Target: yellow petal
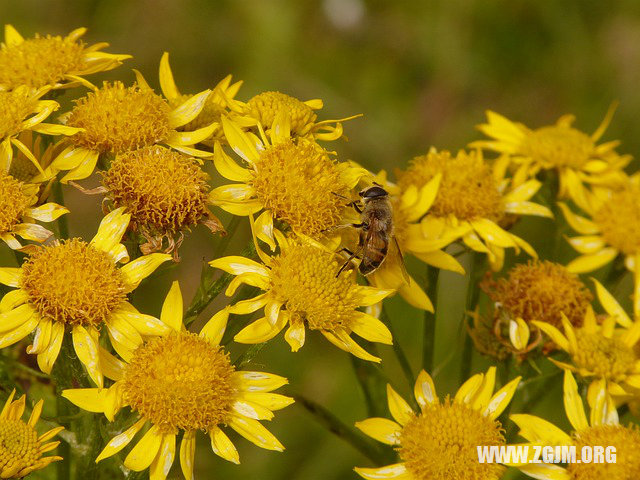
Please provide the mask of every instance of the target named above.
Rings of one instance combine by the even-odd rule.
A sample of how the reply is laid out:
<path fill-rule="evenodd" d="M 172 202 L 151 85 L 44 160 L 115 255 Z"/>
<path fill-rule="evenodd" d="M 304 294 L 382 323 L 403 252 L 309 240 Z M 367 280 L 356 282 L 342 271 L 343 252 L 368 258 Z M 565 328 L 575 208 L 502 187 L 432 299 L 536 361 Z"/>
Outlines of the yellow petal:
<path fill-rule="evenodd" d="M 107 377 L 115 381 L 119 381 L 124 377 L 125 367 L 125 363 L 118 359 L 113 355 L 105 349 L 103 347 L 99 347 L 100 364 L 103 374 Z"/>
<path fill-rule="evenodd" d="M 430 252 L 412 252 L 415 256 L 427 264 L 441 269 L 448 270 L 465 275 L 465 270 L 455 257 L 441 250 L 435 250 Z"/>
<path fill-rule="evenodd" d="M 489 404 L 495 385 L 496 366 L 491 366 L 483 377 L 482 383 L 480 387 L 477 391 L 471 402 L 472 407 L 478 410 L 483 411 Z"/>
<path fill-rule="evenodd" d="M 169 62 L 169 52 L 164 52 L 161 58 L 159 69 L 159 79 L 162 92 L 165 97 L 170 100 L 180 97 L 180 93 L 175 83 Z"/>
<path fill-rule="evenodd" d="M 293 321 L 285 333 L 285 339 L 291 348 L 291 352 L 297 352 L 304 345 L 305 341 L 306 331 L 304 323 L 301 321 Z"/>
<path fill-rule="evenodd" d="M 261 405 L 254 403 L 243 398 L 244 399 L 237 399 L 232 406 L 233 411 L 240 416 L 257 420 L 269 420 L 273 419 L 274 415 L 269 409 Z"/>
<path fill-rule="evenodd" d="M 389 410 L 392 416 L 400 425 L 404 426 L 414 417 L 414 413 L 408 403 L 387 383 L 387 397 Z"/>
<path fill-rule="evenodd" d="M 520 215 L 531 215 L 545 217 L 549 218 L 553 218 L 553 214 L 550 209 L 542 205 L 532 202 L 521 201 L 519 202 L 515 202 L 505 203 L 504 207 L 504 211 L 508 213 Z"/>
<path fill-rule="evenodd" d="M 609 263 L 619 254 L 618 250 L 614 248 L 609 247 L 603 249 L 596 253 L 587 255 L 583 255 L 571 261 L 567 266 L 567 270 L 573 273 L 587 273 L 596 270 Z"/>
<path fill-rule="evenodd" d="M 614 403 L 607 390 L 605 379 L 600 379 L 590 384 L 590 390 L 593 385 L 595 392 L 591 394 L 595 397 L 591 405 L 590 420 L 591 426 L 606 425 L 617 425 L 619 422 L 618 414 Z"/>
<path fill-rule="evenodd" d="M 100 369 L 100 359 L 98 351 L 98 347 L 97 338 L 94 339 L 82 325 L 75 325 L 72 330 L 72 334 L 74 349 L 81 363 L 85 366 L 90 377 L 101 389 L 103 386 L 103 376 Z"/>
<path fill-rule="evenodd" d="M 545 443 L 561 445 L 563 444 L 568 445 L 572 443 L 570 436 L 559 428 L 544 419 L 528 414 L 514 414 L 509 417 L 520 429 L 519 434 L 527 440 L 533 443 Z"/>
<path fill-rule="evenodd" d="M 64 336 L 64 324 L 59 322 L 53 322 L 52 327 L 49 344 L 43 352 L 37 355 L 37 363 L 42 372 L 50 374 L 53 366 L 59 354 Z"/>
<path fill-rule="evenodd" d="M 558 202 L 557 205 L 562 211 L 568 224 L 577 232 L 584 235 L 594 235 L 600 233 L 600 230 L 596 224 L 587 218 L 580 216 L 572 212 L 567 205 L 562 202 Z"/>
<path fill-rule="evenodd" d="M 51 222 L 55 220 L 61 216 L 70 212 L 67 208 L 52 202 L 50 202 L 34 208 L 30 208 L 28 211 L 28 215 L 33 219 L 45 222 Z"/>
<path fill-rule="evenodd" d="M 434 383 L 430 375 L 425 370 L 421 370 L 416 380 L 414 387 L 414 395 L 421 408 L 423 408 L 430 404 L 438 403 L 438 400 Z"/>
<path fill-rule="evenodd" d="M 223 309 L 214 314 L 211 318 L 203 327 L 199 335 L 204 338 L 210 341 L 213 345 L 218 346 L 224 334 L 227 324 L 229 316 L 229 308 L 223 308 Z"/>
<path fill-rule="evenodd" d="M 168 334 L 170 332 L 170 328 L 162 321 L 152 316 L 140 313 L 133 305 L 125 301 L 111 313 L 119 316 L 118 317 L 131 325 L 141 336 L 159 336 Z"/>
<path fill-rule="evenodd" d="M 239 165 L 228 156 L 224 151 L 219 142 L 215 142 L 213 160 L 217 171 L 225 178 L 234 182 L 247 183 L 254 177 L 249 170 Z"/>
<path fill-rule="evenodd" d="M 244 314 L 253 313 L 263 307 L 271 299 L 265 292 L 253 298 L 245 300 L 240 301 L 229 307 L 229 313 L 236 314 Z M 1 307 L 0 303 L 0 311 L 2 311 Z"/>
<path fill-rule="evenodd" d="M 182 295 L 178 281 L 174 281 L 166 297 L 162 307 L 160 319 L 166 325 L 176 332 L 181 332 L 183 325 L 183 300 Z"/>
<path fill-rule="evenodd" d="M 106 389 L 94 388 L 81 388 L 79 389 L 67 389 L 62 392 L 62 396 L 75 405 L 90 412 L 99 413 L 104 413 L 105 407 Z"/>
<path fill-rule="evenodd" d="M 567 237 L 567 240 L 571 245 L 578 253 L 585 254 L 592 254 L 597 252 L 601 250 L 605 247 L 605 243 L 601 236 L 597 235 L 589 235 L 587 236 Z"/>
<path fill-rule="evenodd" d="M 13 233 L 21 237 L 26 240 L 30 240 L 38 242 L 43 242 L 49 238 L 54 233 L 40 225 L 33 223 L 23 223 L 16 225 L 13 229 Z"/>
<path fill-rule="evenodd" d="M 146 419 L 142 418 L 129 428 L 122 433 L 116 436 L 110 440 L 101 452 L 96 459 L 96 463 L 117 453 L 127 446 L 132 441 L 135 436 L 142 428 L 146 422 Z"/>
<path fill-rule="evenodd" d="M 171 111 L 169 115 L 169 123 L 172 128 L 183 126 L 195 119 L 201 112 L 211 92 L 209 89 L 193 96 Z"/>
<path fill-rule="evenodd" d="M 216 259 L 210 262 L 209 265 L 222 270 L 233 275 L 239 275 L 245 273 L 253 273 L 269 278 L 269 271 L 262 265 L 253 260 L 238 256 L 229 256 Z"/>
<path fill-rule="evenodd" d="M 238 371 L 234 373 L 234 377 L 242 384 L 245 391 L 252 392 L 270 392 L 288 384 L 288 380 L 285 378 L 274 374 L 262 372 L 250 371 Z"/>
<path fill-rule="evenodd" d="M 349 328 L 355 333 L 366 340 L 372 342 L 376 342 L 391 345 L 393 341 L 391 333 L 387 327 L 378 319 L 366 313 L 357 311 L 355 311 L 349 323 Z"/>
<path fill-rule="evenodd" d="M 396 464 L 388 465 L 383 467 L 375 468 L 362 468 L 358 467 L 354 468 L 354 471 L 364 478 L 370 480 L 381 480 L 385 479 L 406 480 L 415 480 L 415 477 L 407 471 L 404 463 L 398 463 Z"/>
<path fill-rule="evenodd" d="M 386 418 L 374 417 L 355 423 L 355 426 L 368 436 L 388 445 L 399 445 L 402 428 L 399 424 Z"/>
<path fill-rule="evenodd" d="M 354 355 L 355 356 L 364 360 L 379 363 L 381 359 L 369 353 L 365 350 L 356 342 L 343 330 L 337 330 L 333 332 L 322 330 L 321 333 L 333 344 L 339 348 Z"/>
<path fill-rule="evenodd" d="M 508 248 L 516 246 L 511 236 L 504 230 L 491 220 L 486 219 L 471 220 L 471 224 L 477 233 L 488 243 L 504 248 Z"/>
<path fill-rule="evenodd" d="M 254 163 L 260 158 L 256 146 L 256 142 L 240 128 L 233 122 L 223 116 L 221 120 L 225 136 L 230 146 L 241 158 L 250 163 Z"/>
<path fill-rule="evenodd" d="M 0 314 L 0 333 L 10 332 L 10 331 L 14 330 L 22 325 L 33 317 L 37 315 L 36 310 L 29 304 L 23 304 L 18 307 Z M 39 320 L 39 314 L 38 316 L 38 322 Z"/>
<path fill-rule="evenodd" d="M 125 459 L 124 464 L 127 468 L 136 471 L 141 471 L 149 467 L 155 458 L 159 451 L 163 438 L 158 426 L 153 425 L 145 434 L 139 442 L 134 446 Z"/>
<path fill-rule="evenodd" d="M 526 348 L 528 344 L 530 333 L 529 329 L 526 323 L 520 317 L 515 320 L 511 319 L 509 325 L 509 335 L 512 345 L 518 350 L 522 350 Z"/>
<path fill-rule="evenodd" d="M 550 324 L 546 322 L 533 321 L 532 323 L 549 336 L 553 342 L 555 342 L 563 351 L 569 352 L 570 348 L 569 343 L 567 339 L 557 328 Z"/>
<path fill-rule="evenodd" d="M 171 146 L 190 146 L 202 142 L 212 136 L 214 132 L 218 129 L 218 123 L 213 123 L 209 125 L 190 132 L 173 132 L 166 141 L 167 144 Z M 212 156 L 212 153 L 207 152 L 207 156 Z"/>
<path fill-rule="evenodd" d="M 32 354 L 41 354 L 47 349 L 51 341 L 51 337 L 53 325 L 54 322 L 46 318 L 40 319 L 40 320 L 40 321 L 33 337 L 32 344 L 27 349 L 27 353 Z"/>
<path fill-rule="evenodd" d="M 103 218 L 96 234 L 90 243 L 93 247 L 104 252 L 109 252 L 115 246 L 119 244 L 129 224 L 131 215 L 124 213 L 124 206 L 112 211 Z"/>
<path fill-rule="evenodd" d="M 167 434 L 163 434 L 161 444 L 157 455 L 149 467 L 149 480 L 165 480 L 173 464 L 175 457 L 176 439 L 176 435 L 172 433 Z"/>
<path fill-rule="evenodd" d="M 599 281 L 594 278 L 591 278 L 595 285 L 597 296 L 602 306 L 608 314 L 616 318 L 619 324 L 627 328 L 632 325 L 632 321 L 624 310 L 617 301 Z"/>
<path fill-rule="evenodd" d="M 522 377 L 518 377 L 511 381 L 495 393 L 483 413 L 483 414 L 494 420 L 501 414 L 510 402 Z"/>
<path fill-rule="evenodd" d="M 211 447 L 214 453 L 222 458 L 235 464 L 239 464 L 239 456 L 236 448 L 228 437 L 218 426 L 212 428 L 209 432 L 211 443 Z"/>
<path fill-rule="evenodd" d="M 581 431 L 589 427 L 581 397 L 579 396 L 577 385 L 573 376 L 569 370 L 565 370 L 564 379 L 564 401 L 565 411 L 570 422 L 576 431 Z"/>
<path fill-rule="evenodd" d="M 248 344 L 263 343 L 275 337 L 285 326 L 286 322 L 278 321 L 275 326 L 271 324 L 265 316 L 248 325 L 235 335 L 234 340 L 239 343 Z"/>
<path fill-rule="evenodd" d="M 542 184 L 539 180 L 531 179 L 519 185 L 504 195 L 503 200 L 506 204 L 514 202 L 523 202 L 528 200 L 535 195 L 540 188 Z"/>
<path fill-rule="evenodd" d="M 24 304 L 28 299 L 28 295 L 24 290 L 20 289 L 16 289 L 8 292 L 0 299 L 0 314 L 5 313 L 11 310 Z"/>
<path fill-rule="evenodd" d="M 476 374 L 471 377 L 466 381 L 463 384 L 458 390 L 455 395 L 454 400 L 459 403 L 463 403 L 470 404 L 473 399 L 476 395 L 478 391 L 484 383 L 484 374 Z"/>
<path fill-rule="evenodd" d="M 274 435 L 265 428 L 259 421 L 247 418 L 232 416 L 229 422 L 229 426 L 242 436 L 256 445 L 269 450 L 282 451 L 285 449 L 284 448 Z"/>
<path fill-rule="evenodd" d="M 138 258 L 123 266 L 119 271 L 122 272 L 129 287 L 135 288 L 142 280 L 150 275 L 163 263 L 171 260 L 172 259 L 171 255 L 159 253 L 153 253 Z"/>
<path fill-rule="evenodd" d="M 99 156 L 99 152 L 95 151 L 90 151 L 84 158 L 80 164 L 76 167 L 69 171 L 66 175 L 61 178 L 61 183 L 66 184 L 71 181 L 79 180 L 84 179 L 88 177 L 92 174 L 95 169 Z"/>
<path fill-rule="evenodd" d="M 181 469 L 186 480 L 194 480 L 193 472 L 196 442 L 196 432 L 192 430 L 193 431 L 186 431 L 183 436 L 180 446 L 180 461 Z"/>
<path fill-rule="evenodd" d="M 6 24 L 4 30 L 4 43 L 9 47 L 21 44 L 24 40 L 23 38 L 13 26 L 9 24 Z"/>
<path fill-rule="evenodd" d="M 294 398 L 279 394 L 264 392 L 243 392 L 240 397 L 254 404 L 260 405 L 272 411 L 280 410 L 294 403 Z"/>
<path fill-rule="evenodd" d="M 37 326 L 39 322 L 39 317 L 34 314 L 28 319 L 23 319 L 23 323 L 14 329 L 0 334 L 0 349 L 14 344 L 21 340 L 31 333 Z"/>
<path fill-rule="evenodd" d="M 0 283 L 12 287 L 20 287 L 21 268 L 7 267 L 0 267 Z"/>

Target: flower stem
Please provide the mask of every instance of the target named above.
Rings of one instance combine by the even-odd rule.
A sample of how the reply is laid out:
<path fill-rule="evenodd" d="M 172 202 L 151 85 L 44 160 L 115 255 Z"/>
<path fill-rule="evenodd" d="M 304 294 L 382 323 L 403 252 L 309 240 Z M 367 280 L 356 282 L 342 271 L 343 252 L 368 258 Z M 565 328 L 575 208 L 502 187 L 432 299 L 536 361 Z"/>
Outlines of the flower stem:
<path fill-rule="evenodd" d="M 67 215 L 63 215 L 57 219 L 58 231 L 58 235 L 60 239 L 65 239 L 69 238 L 69 231 L 68 220 Z M 61 183 L 59 181 L 55 181 L 53 185 L 53 193 L 55 202 L 60 205 L 64 205 L 64 196 Z"/>
<path fill-rule="evenodd" d="M 376 365 L 369 361 L 362 360 L 352 355 L 350 355 L 354 372 L 364 395 L 368 413 L 370 417 L 383 416 L 386 412 L 386 384 L 388 381 L 382 371 Z M 369 343 L 364 348 L 375 355 L 375 346 Z"/>
<path fill-rule="evenodd" d="M 434 312 L 425 311 L 424 316 L 423 348 L 422 351 L 423 369 L 429 373 L 433 371 L 433 365 L 435 346 L 436 313 L 439 277 L 440 272 L 438 268 L 430 266 L 428 267 L 426 291 L 428 296 L 432 302 L 434 308 Z"/>
<path fill-rule="evenodd" d="M 213 253 L 213 258 L 216 259 L 220 257 L 224 254 L 237 230 L 243 217 L 236 216 L 234 215 L 230 221 L 228 226 L 226 230 L 226 235 L 222 236 L 215 249 Z"/>
<path fill-rule="evenodd" d="M 294 393 L 292 395 L 295 400 L 296 404 L 301 406 L 308 412 L 323 426 L 331 432 L 348 443 L 357 450 L 374 463 L 379 464 L 382 459 L 386 456 L 384 451 L 366 440 L 358 434 L 355 430 L 344 423 L 324 407 L 300 394 Z"/>
<path fill-rule="evenodd" d="M 468 312 L 473 310 L 478 301 L 479 293 L 478 281 L 484 269 L 480 268 L 484 261 L 484 256 L 472 251 L 469 253 L 470 259 L 467 275 L 468 282 L 467 286 L 466 303 L 465 311 L 463 313 L 463 323 Z M 460 371 L 460 383 L 464 382 L 469 376 L 471 368 L 473 349 L 473 342 L 466 328 L 461 328 L 464 336 L 464 341 Z"/>
<path fill-rule="evenodd" d="M 386 309 L 382 306 L 381 319 L 391 332 L 393 339 L 393 349 L 398 361 L 409 384 L 412 389 L 415 382 L 415 378 L 409 361 L 402 347 L 398 341 L 394 332 L 391 320 L 388 315 Z"/>

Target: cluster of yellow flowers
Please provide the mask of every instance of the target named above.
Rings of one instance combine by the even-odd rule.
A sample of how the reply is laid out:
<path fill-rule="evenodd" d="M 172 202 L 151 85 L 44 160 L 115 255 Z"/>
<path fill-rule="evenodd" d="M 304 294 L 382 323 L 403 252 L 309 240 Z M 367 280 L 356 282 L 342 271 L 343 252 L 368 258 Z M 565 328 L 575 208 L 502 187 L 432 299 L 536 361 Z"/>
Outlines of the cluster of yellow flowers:
<path fill-rule="evenodd" d="M 361 432 L 396 449 L 398 464 L 354 469 L 366 479 L 501 479 L 506 467 L 478 462 L 477 445 L 506 445 L 503 414 L 514 396 L 536 377 L 524 368 L 495 391 L 497 370 L 545 356 L 564 371 L 564 403 L 572 434 L 526 412 L 509 416 L 529 445 L 612 445 L 618 448 L 617 464 L 513 464 L 534 479 L 640 479 L 640 433 L 633 424 L 621 425 L 616 407 L 635 409 L 640 389 L 640 176 L 625 173 L 631 157 L 615 152 L 618 142 L 598 143 L 613 115 L 613 108 L 591 137 L 572 127 L 573 117 L 562 117 L 556 124 L 533 130 L 491 111 L 479 129 L 486 137 L 455 153 L 431 148 L 389 179 L 386 172 L 371 172 L 355 162 L 342 160 L 324 146 L 343 137 L 342 123 L 355 117 L 320 121 L 321 99 L 302 101 L 279 92 L 263 92 L 245 102 L 237 98 L 242 84 L 226 77 L 210 89 L 194 94 L 179 93 L 165 52 L 159 66 L 160 93 L 156 93 L 137 70 L 133 85 L 116 82 L 96 86 L 84 77 L 120 66 L 129 56 L 102 52 L 107 43 L 88 46 L 80 40 L 85 28 L 65 36 L 24 38 L 8 24 L 0 51 L 0 238 L 16 255 L 18 267 L 0 267 L 0 349 L 24 343 L 43 374 L 52 375 L 58 395 L 86 411 L 104 415 L 114 436 L 102 445 L 96 463 L 127 448 L 123 470 L 148 471 L 151 479 L 166 479 L 175 459 L 179 439 L 179 463 L 185 479 L 193 479 L 196 432 L 208 432 L 214 454 L 238 464 L 239 454 L 225 431 L 228 427 L 261 448 L 282 451 L 285 447 L 261 424 L 295 400 L 273 391 L 287 384 L 286 377 L 243 369 L 247 362 L 232 362 L 225 348 L 230 333 L 238 344 L 263 344 L 281 333 L 293 352 L 300 350 L 308 333 L 319 331 L 330 343 L 364 361 L 380 362 L 372 343 L 394 344 L 383 301 L 396 293 L 416 309 L 434 312 L 433 283 L 426 285 L 406 272 L 401 252 L 424 263 L 432 273 L 444 270 L 465 274 L 460 257 L 486 259 L 490 271 L 480 283 L 470 278 L 470 290 L 482 289 L 491 302 L 466 302 L 472 322 L 467 331 L 477 350 L 496 364 L 466 380 L 452 398 L 438 399 L 430 363 L 418 374 L 411 405 L 388 385 L 388 407 L 393 420 L 372 417 L 354 424 Z M 139 312 L 129 300 L 140 283 L 167 262 L 175 262 L 184 236 L 200 223 L 215 233 L 226 234 L 213 208 L 247 219 L 253 238 L 243 256 L 219 256 L 208 263 L 221 279 L 210 285 L 199 307 L 185 310 L 180 285 L 175 281 L 166 295 L 159 318 Z M 33 405 L 28 423 L 21 420 L 27 402 L 11 393 L 0 416 L 0 478 L 20 478 L 63 457 L 42 455 L 60 443 L 47 441 L 64 429 L 58 425 L 38 437 L 35 427 L 43 407 L 41 401 Z M 567 265 L 539 260 L 535 249 L 512 228 L 523 215 L 565 221 L 579 234 L 567 240 L 580 255 Z M 61 224 L 70 209 L 48 199 L 68 183 L 87 193 L 103 195 L 104 217 L 92 241 L 68 237 Z M 599 280 L 593 280 L 595 296 L 578 275 L 611 265 L 613 281 L 633 277 L 631 316 Z M 358 194 L 374 185 L 380 188 L 383 208 L 391 209 L 393 224 L 377 231 L 370 224 L 385 212 L 366 210 L 371 199 Z M 230 299 L 195 333 L 186 327 L 224 289 Z M 47 122 L 60 105 L 54 98 L 63 89 L 81 92 L 70 110 Z M 56 378 L 57 363 L 83 365 L 78 377 L 65 384 Z M 380 257 L 371 273 L 362 275 L 350 264 L 373 252 Z M 532 257 L 499 277 L 509 250 Z M 213 188 L 204 167 L 209 161 L 226 181 Z M 100 186 L 88 190 L 79 182 L 100 171 Z M 591 414 L 588 422 L 575 373 L 582 383 Z M 37 222 L 53 222 L 56 235 Z M 596 296 L 604 312 L 596 313 L 592 304 Z M 230 317 L 238 327 L 225 334 Z"/>

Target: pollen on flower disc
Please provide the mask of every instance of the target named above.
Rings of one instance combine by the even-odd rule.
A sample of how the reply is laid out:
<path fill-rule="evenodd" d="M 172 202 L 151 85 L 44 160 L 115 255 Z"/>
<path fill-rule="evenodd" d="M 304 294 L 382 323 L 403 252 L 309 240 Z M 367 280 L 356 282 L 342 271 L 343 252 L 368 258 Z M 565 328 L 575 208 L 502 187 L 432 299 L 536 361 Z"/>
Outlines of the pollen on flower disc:
<path fill-rule="evenodd" d="M 293 315 L 306 320 L 310 329 L 331 331 L 337 328 L 349 327 L 349 321 L 358 305 L 357 301 L 353 293 L 353 281 L 345 274 L 336 277 L 340 265 L 332 254 L 313 246 L 301 245 L 293 245 L 274 259 L 271 271 L 271 290 L 274 296 L 285 303 L 288 311 Z"/>
<path fill-rule="evenodd" d="M 430 210 L 431 214 L 444 217 L 453 216 L 460 220 L 472 220 L 478 218 L 487 218 L 498 222 L 504 215 L 504 208 L 499 190 L 491 168 L 475 151 L 467 153 L 462 151 L 454 157 L 447 151 L 436 152 L 432 151 L 425 155 L 416 157 L 411 161 L 408 168 L 398 173 L 398 184 L 403 190 L 413 184 L 419 188 L 423 186 L 437 174 L 442 172 L 442 177 L 436 198 Z"/>
<path fill-rule="evenodd" d="M 59 36 L 48 36 L 44 37 L 36 36 L 35 38 L 27 39 L 16 45 L 4 46 L 0 50 L 0 85 L 6 85 L 10 90 L 22 84 L 36 89 L 46 85 L 53 85 L 64 79 L 64 74 L 83 69 L 83 51 L 84 47 L 82 43 L 65 39 Z"/>
<path fill-rule="evenodd" d="M 39 451 L 38 434 L 34 428 L 20 420 L 14 419 L 0 419 L 0 472 L 8 470 L 14 471 L 19 471 L 30 466 L 34 465 L 41 456 Z"/>
<path fill-rule="evenodd" d="M 593 216 L 593 220 L 600 228 L 602 236 L 605 242 L 627 255 L 634 255 L 640 251 L 640 217 L 640 187 L 632 184 L 620 190 L 614 192 L 608 200 L 604 202 L 602 206 L 596 210 Z"/>
<path fill-rule="evenodd" d="M 138 225 L 147 226 L 162 233 L 169 232 L 173 233 L 197 224 L 206 212 L 206 201 L 209 187 L 206 181 L 207 175 L 193 158 L 160 146 L 153 146 L 119 155 L 113 160 L 109 169 L 104 176 L 103 181 L 115 206 L 124 207 L 132 216 L 132 222 Z"/>
<path fill-rule="evenodd" d="M 72 239 L 49 246 L 39 247 L 22 266 L 21 287 L 27 294 L 30 302 L 42 317 L 69 324 L 98 325 L 108 318 L 112 311 L 125 300 L 127 292 L 123 277 L 108 254 L 91 246 L 80 239 Z"/>
<path fill-rule="evenodd" d="M 166 140 L 171 130 L 169 119 L 170 107 L 166 101 L 149 89 L 136 86 L 126 87 L 120 82 L 111 83 L 105 82 L 103 87 L 78 100 L 67 121 L 67 125 L 86 129 L 71 138 L 76 145 L 101 152 L 119 153 L 144 147 Z"/>
<path fill-rule="evenodd" d="M 297 232 L 310 236 L 318 235 L 323 231 L 339 223 L 345 202 L 339 195 L 345 195 L 347 189 L 340 177 L 336 163 L 323 148 L 314 143 L 300 138 L 297 142 L 288 140 L 266 148 L 255 163 L 255 173 L 251 182 L 258 196 L 262 201 L 265 207 L 272 210 L 277 218 L 286 222 Z"/>
<path fill-rule="evenodd" d="M 19 89 L 15 91 L 0 91 L 0 112 L 3 112 L 0 116 L 0 140 L 16 134 L 20 132 L 22 122 L 35 110 L 37 103 L 37 99 L 31 95 L 24 89 Z"/>
<path fill-rule="evenodd" d="M 530 157 L 539 162 L 547 168 L 560 167 L 581 168 L 595 151 L 594 141 L 584 133 L 571 127 L 554 125 L 540 128 L 529 133 L 525 139 L 522 148 L 522 154 Z"/>
<path fill-rule="evenodd" d="M 637 359 L 632 348 L 618 337 L 607 338 L 600 333 L 589 333 L 580 328 L 576 330 L 577 351 L 572 355 L 573 361 L 578 368 L 591 372 L 598 378 L 602 377 L 614 381 L 622 381 L 633 371 Z"/>
<path fill-rule="evenodd" d="M 420 415 L 413 417 L 402 429 L 398 454 L 415 480 L 449 480 L 490 479 L 499 478 L 504 469 L 500 464 L 478 463 L 477 446 L 504 445 L 505 441 L 500 423 L 485 416 L 480 412 L 462 403 L 453 402 L 448 397 L 444 402 L 427 405 Z"/>
<path fill-rule="evenodd" d="M 21 218 L 25 210 L 29 205 L 30 201 L 29 197 L 23 192 L 22 183 L 11 176 L 0 172 L 0 233 L 10 232 L 16 224 L 20 223 Z"/>
<path fill-rule="evenodd" d="M 281 111 L 286 111 L 291 121 L 291 131 L 298 135 L 305 135 L 311 128 L 314 124 L 317 117 L 312 108 L 307 105 L 303 102 L 291 96 L 278 92 L 271 91 L 269 92 L 264 92 L 251 98 L 247 104 L 249 115 L 256 119 L 264 128 L 270 129 L 276 116 Z"/>
<path fill-rule="evenodd" d="M 636 425 L 625 426 L 619 425 L 601 425 L 588 428 L 573 435 L 577 453 L 577 459 L 581 458 L 581 451 L 583 446 L 598 447 L 604 447 L 611 446 L 615 447 L 616 463 L 592 463 L 572 463 L 566 466 L 570 479 L 575 480 L 630 480 L 640 478 L 640 457 L 638 453 L 640 449 L 640 433 Z"/>
<path fill-rule="evenodd" d="M 236 397 L 236 387 L 232 378 L 235 370 L 228 357 L 219 347 L 212 345 L 209 341 L 191 333 L 184 332 L 164 337 L 154 338 L 136 349 L 126 369 L 123 385 L 123 394 L 126 402 L 132 409 L 167 433 L 176 433 L 176 429 L 206 431 L 215 426 L 226 422 Z"/>
<path fill-rule="evenodd" d="M 510 270 L 507 277 L 496 280 L 487 277 L 481 284 L 481 288 L 488 294 L 492 301 L 497 303 L 512 319 L 521 318 L 526 322 L 541 321 L 549 323 L 557 327 L 561 327 L 561 313 L 565 314 L 573 326 L 581 326 L 588 306 L 594 297 L 577 275 L 571 273 L 562 265 L 547 261 L 531 260 L 525 264 L 518 264 Z"/>

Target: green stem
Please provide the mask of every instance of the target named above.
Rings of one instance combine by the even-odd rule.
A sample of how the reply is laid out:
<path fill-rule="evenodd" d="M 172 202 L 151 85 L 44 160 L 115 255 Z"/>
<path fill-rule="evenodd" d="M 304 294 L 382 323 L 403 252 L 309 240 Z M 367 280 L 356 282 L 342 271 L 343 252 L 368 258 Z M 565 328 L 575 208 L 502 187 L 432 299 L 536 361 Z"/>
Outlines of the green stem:
<path fill-rule="evenodd" d="M 226 230 L 226 235 L 222 236 L 213 253 L 213 258 L 215 259 L 219 258 L 224 254 L 237 230 L 242 218 L 234 215 L 230 221 L 229 225 Z"/>
<path fill-rule="evenodd" d="M 61 239 L 65 239 L 69 238 L 69 232 L 68 219 L 66 214 L 57 219 L 58 233 L 58 237 Z M 53 190 L 54 198 L 55 202 L 61 205 L 64 205 L 64 196 L 61 183 L 59 181 L 55 181 L 53 185 Z"/>
<path fill-rule="evenodd" d="M 383 373 L 376 365 L 369 361 L 362 360 L 350 354 L 351 359 L 354 372 L 364 395 L 369 417 L 374 417 L 383 416 L 386 412 L 386 385 L 388 382 Z M 375 354 L 375 347 L 369 343 L 363 348 Z"/>
<path fill-rule="evenodd" d="M 428 276 L 426 288 L 427 294 L 432 302 L 434 309 L 434 313 L 425 310 L 424 317 L 423 347 L 422 352 L 423 368 L 426 372 L 431 373 L 433 369 L 433 364 L 435 348 L 436 313 L 439 277 L 440 272 L 437 268 L 428 266 Z"/>
<path fill-rule="evenodd" d="M 363 438 L 352 428 L 348 426 L 329 411 L 329 410 L 315 402 L 299 394 L 291 394 L 295 400 L 296 404 L 302 407 L 308 412 L 323 426 L 334 434 L 348 443 L 375 464 L 379 464 L 381 460 L 386 456 L 382 449 L 378 448 Z"/>
<path fill-rule="evenodd" d="M 62 460 L 56 463 L 56 475 L 58 480 L 67 480 L 71 478 L 71 449 L 69 443 L 63 440 L 62 440 L 57 448 L 57 455 L 63 458 Z M 66 427 L 64 428 L 69 428 L 70 422 L 62 420 L 69 416 L 69 402 L 58 393 L 56 396 L 57 415 L 59 424 Z"/>
<path fill-rule="evenodd" d="M 468 281 L 467 287 L 466 304 L 462 322 L 464 323 L 468 312 L 473 310 L 477 304 L 479 295 L 478 280 L 482 272 L 481 266 L 484 260 L 484 256 L 472 251 L 470 254 L 470 262 L 467 275 Z M 464 339 L 460 372 L 460 381 L 463 382 L 468 378 L 470 373 L 473 354 L 473 343 L 471 338 L 465 328 L 462 328 Z"/>
<path fill-rule="evenodd" d="M 398 361 L 409 384 L 412 389 L 415 382 L 415 378 L 409 361 L 402 347 L 398 341 L 394 332 L 391 320 L 384 306 L 382 307 L 381 318 L 382 322 L 387 326 L 393 337 L 393 349 Z"/>

